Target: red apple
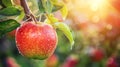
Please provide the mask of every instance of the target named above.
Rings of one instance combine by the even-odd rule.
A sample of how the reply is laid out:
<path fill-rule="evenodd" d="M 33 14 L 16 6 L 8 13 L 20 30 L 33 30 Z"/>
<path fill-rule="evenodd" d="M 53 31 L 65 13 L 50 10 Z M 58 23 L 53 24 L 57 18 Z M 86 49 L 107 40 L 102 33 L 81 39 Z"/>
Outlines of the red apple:
<path fill-rule="evenodd" d="M 94 51 L 93 49 L 93 53 L 92 51 L 91 56 L 92 60 L 98 62 L 96 61 L 100 61 L 104 58 L 104 54 L 103 51 L 99 49 L 95 49 Z"/>
<path fill-rule="evenodd" d="M 115 63 L 115 59 L 116 58 L 112 57 L 108 59 L 107 63 L 107 67 L 118 67 L 116 61 Z"/>
<path fill-rule="evenodd" d="M 26 22 L 23 24 L 17 29 L 16 34 L 16 41 L 17 47 L 20 53 L 24 56 L 28 58 L 37 59 L 45 59 L 52 55 L 55 50 L 57 43 L 58 40 L 56 32 L 54 28 L 50 25 L 45 23 L 41 23 L 41 22 L 36 24 L 33 22 Z"/>
<path fill-rule="evenodd" d="M 21 67 L 19 65 L 14 58 L 10 57 L 9 56 L 6 60 L 7 67 Z"/>
<path fill-rule="evenodd" d="M 70 55 L 66 60 L 62 66 L 63 67 L 76 67 L 76 65 L 77 65 L 79 61 L 77 56 L 73 55 Z"/>
<path fill-rule="evenodd" d="M 53 55 L 49 57 L 46 61 L 46 67 L 56 67 L 58 63 L 58 58 L 54 53 Z"/>

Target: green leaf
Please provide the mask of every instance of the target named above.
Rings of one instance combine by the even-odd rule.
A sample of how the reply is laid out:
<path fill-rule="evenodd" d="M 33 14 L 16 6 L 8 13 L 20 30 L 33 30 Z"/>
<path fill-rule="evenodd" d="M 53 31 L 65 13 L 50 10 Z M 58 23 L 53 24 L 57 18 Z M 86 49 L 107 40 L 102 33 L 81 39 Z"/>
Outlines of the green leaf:
<path fill-rule="evenodd" d="M 64 5 L 63 2 L 59 2 L 58 0 L 37 0 L 39 9 L 41 13 L 45 13 L 49 14 L 56 11 L 61 9 Z"/>
<path fill-rule="evenodd" d="M 50 0 L 37 0 L 38 2 L 38 6 L 41 13 L 46 13 L 50 14 L 52 11 L 53 5 Z"/>
<path fill-rule="evenodd" d="M 56 18 L 55 18 L 53 14 L 47 14 L 47 16 L 48 20 L 52 23 L 53 23 L 60 21 Z"/>
<path fill-rule="evenodd" d="M 39 9 L 41 13 L 45 13 L 45 8 L 44 8 L 42 0 L 37 0 Z"/>
<path fill-rule="evenodd" d="M 68 10 L 65 4 L 60 10 L 61 13 L 64 20 L 66 19 L 68 12 Z"/>
<path fill-rule="evenodd" d="M 52 12 L 54 12 L 61 9 L 63 7 L 63 3 L 59 2 L 61 3 L 58 2 L 57 3 L 53 3 L 53 7 Z"/>
<path fill-rule="evenodd" d="M 59 1 L 57 0 L 50 0 L 51 2 L 56 3 Z"/>
<path fill-rule="evenodd" d="M 23 19 L 25 15 L 24 10 L 21 6 L 17 6 L 17 8 L 21 11 L 20 15 L 19 15 L 14 19 L 17 20 L 19 23 L 22 19 L 23 21 Z"/>
<path fill-rule="evenodd" d="M 8 16 L 19 15 L 21 11 L 18 9 L 12 6 L 5 8 L 1 10 L 0 11 L 0 15 Z"/>
<path fill-rule="evenodd" d="M 54 23 L 55 28 L 56 28 L 62 31 L 69 40 L 71 45 L 71 50 L 72 48 L 72 47 L 74 44 L 74 42 L 72 34 L 68 26 L 64 23 L 60 22 L 55 22 L 57 23 Z"/>
<path fill-rule="evenodd" d="M 2 0 L 2 2 L 6 7 L 11 6 L 12 6 L 12 4 L 11 0 Z"/>
<path fill-rule="evenodd" d="M 45 6 L 46 13 L 50 14 L 52 11 L 53 5 L 50 0 L 47 0 Z"/>
<path fill-rule="evenodd" d="M 7 33 L 15 29 L 19 26 L 21 25 L 15 20 L 11 19 L 8 20 L 0 22 L 0 37 L 6 33 Z"/>

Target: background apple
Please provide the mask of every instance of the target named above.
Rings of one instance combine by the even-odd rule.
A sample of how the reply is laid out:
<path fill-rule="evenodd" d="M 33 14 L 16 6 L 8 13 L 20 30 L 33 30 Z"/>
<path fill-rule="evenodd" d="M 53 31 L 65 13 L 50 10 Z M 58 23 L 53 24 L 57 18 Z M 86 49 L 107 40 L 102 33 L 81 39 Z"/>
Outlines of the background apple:
<path fill-rule="evenodd" d="M 6 61 L 7 67 L 20 67 L 20 66 L 16 61 L 14 58 L 10 57 L 9 57 L 5 59 L 7 60 Z"/>
<path fill-rule="evenodd" d="M 104 57 L 104 52 L 100 49 L 95 49 L 91 52 L 91 56 L 90 54 L 92 60 L 95 61 L 101 61 Z"/>
<path fill-rule="evenodd" d="M 79 61 L 77 56 L 73 55 L 70 55 L 65 61 L 62 66 L 63 67 L 76 67 Z"/>
<path fill-rule="evenodd" d="M 110 57 L 107 62 L 107 67 L 118 67 L 116 61 L 115 62 L 115 57 Z"/>
<path fill-rule="evenodd" d="M 46 61 L 46 67 L 57 67 L 58 62 L 59 60 L 57 56 L 58 55 L 53 54 L 53 55 L 49 57 Z"/>

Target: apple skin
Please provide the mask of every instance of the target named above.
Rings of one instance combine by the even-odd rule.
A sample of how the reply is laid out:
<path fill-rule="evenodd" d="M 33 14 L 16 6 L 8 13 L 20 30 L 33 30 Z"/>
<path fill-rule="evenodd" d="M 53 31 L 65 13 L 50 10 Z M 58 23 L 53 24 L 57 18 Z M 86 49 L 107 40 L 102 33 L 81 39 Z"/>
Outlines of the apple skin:
<path fill-rule="evenodd" d="M 16 61 L 14 58 L 10 57 L 9 57 L 5 59 L 7 60 L 6 61 L 7 67 L 20 67 L 20 66 Z"/>
<path fill-rule="evenodd" d="M 102 50 L 98 49 L 95 49 L 91 54 L 91 59 L 96 62 L 100 61 L 104 58 L 104 54 Z"/>
<path fill-rule="evenodd" d="M 46 67 L 57 67 L 58 62 L 59 60 L 56 54 L 53 54 L 53 55 L 49 57 L 46 61 Z"/>
<path fill-rule="evenodd" d="M 110 57 L 107 62 L 107 67 L 118 67 L 116 61 L 115 62 L 115 57 Z"/>
<path fill-rule="evenodd" d="M 53 54 L 56 48 L 57 43 L 58 39 L 55 29 L 50 25 L 45 23 L 41 23 L 41 22 L 37 24 L 36 24 L 33 22 L 25 22 L 25 23 L 18 28 L 17 27 L 16 36 L 16 45 L 20 53 L 24 56 L 28 58 L 37 59 L 38 59 L 42 60 L 47 58 Z"/>
<path fill-rule="evenodd" d="M 74 55 L 72 55 L 68 56 L 68 57 L 63 64 L 62 67 L 76 67 L 79 61 L 79 58 L 78 57 Z"/>

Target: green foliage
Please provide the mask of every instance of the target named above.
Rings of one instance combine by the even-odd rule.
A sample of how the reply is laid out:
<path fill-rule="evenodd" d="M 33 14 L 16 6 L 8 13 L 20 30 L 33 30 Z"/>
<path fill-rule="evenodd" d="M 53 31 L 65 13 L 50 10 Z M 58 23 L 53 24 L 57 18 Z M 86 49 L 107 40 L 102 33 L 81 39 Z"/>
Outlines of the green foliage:
<path fill-rule="evenodd" d="M 68 12 L 68 10 L 65 4 L 60 10 L 61 13 L 64 20 L 66 19 Z"/>
<path fill-rule="evenodd" d="M 43 7 L 42 3 L 43 5 L 42 0 L 38 0 L 38 4 L 40 12 L 43 13 L 45 12 L 44 5 Z"/>
<path fill-rule="evenodd" d="M 52 1 L 53 6 L 54 4 L 52 11 L 53 12 L 54 12 L 61 9 L 64 5 L 62 2 Z"/>
<path fill-rule="evenodd" d="M 52 12 L 53 5 L 50 0 L 47 0 L 45 8 L 46 13 L 48 13 L 48 14 Z"/>
<path fill-rule="evenodd" d="M 17 6 L 17 10 L 18 9 L 21 11 L 20 14 L 14 19 L 17 20 L 19 23 L 22 19 L 23 21 L 23 19 L 25 15 L 23 8 L 21 6 Z"/>
<path fill-rule="evenodd" d="M 7 7 L 5 7 L 1 9 L 0 10 L 0 37 L 9 32 L 15 29 L 19 26 L 21 25 L 16 21 L 19 21 L 23 19 L 24 18 L 24 14 L 23 9 L 19 6 L 14 6 L 12 5 L 12 1 L 10 0 L 2 0 L 2 4 L 6 6 Z"/>
<path fill-rule="evenodd" d="M 53 14 L 47 14 L 47 20 L 50 21 L 46 23 L 52 23 L 50 24 L 57 22 L 58 22 L 60 21 L 56 18 L 55 18 Z"/>
<path fill-rule="evenodd" d="M 12 4 L 11 0 L 2 0 L 2 2 L 6 7 L 11 6 L 12 6 Z"/>
<path fill-rule="evenodd" d="M 5 34 L 15 29 L 19 26 L 21 25 L 15 20 L 11 19 L 8 20 L 0 22 L 0 37 Z"/>
<path fill-rule="evenodd" d="M 55 11 L 59 10 L 63 7 L 63 3 L 61 2 L 56 1 L 58 0 L 37 0 L 39 8 L 39 10 L 41 13 L 45 13 L 49 14 Z"/>
<path fill-rule="evenodd" d="M 48 14 L 52 12 L 52 9 L 53 5 L 50 0 L 38 0 L 38 4 L 40 12 L 43 13 L 48 13 Z"/>
<path fill-rule="evenodd" d="M 69 40 L 71 45 L 71 50 L 72 48 L 72 47 L 74 44 L 74 42 L 72 34 L 68 26 L 65 24 L 61 22 L 57 22 L 55 23 L 54 24 L 55 28 L 56 28 L 63 32 L 65 35 Z"/>
<path fill-rule="evenodd" d="M 21 11 L 18 9 L 12 6 L 5 8 L 1 10 L 0 11 L 0 15 L 8 16 L 15 15 L 19 15 Z"/>

